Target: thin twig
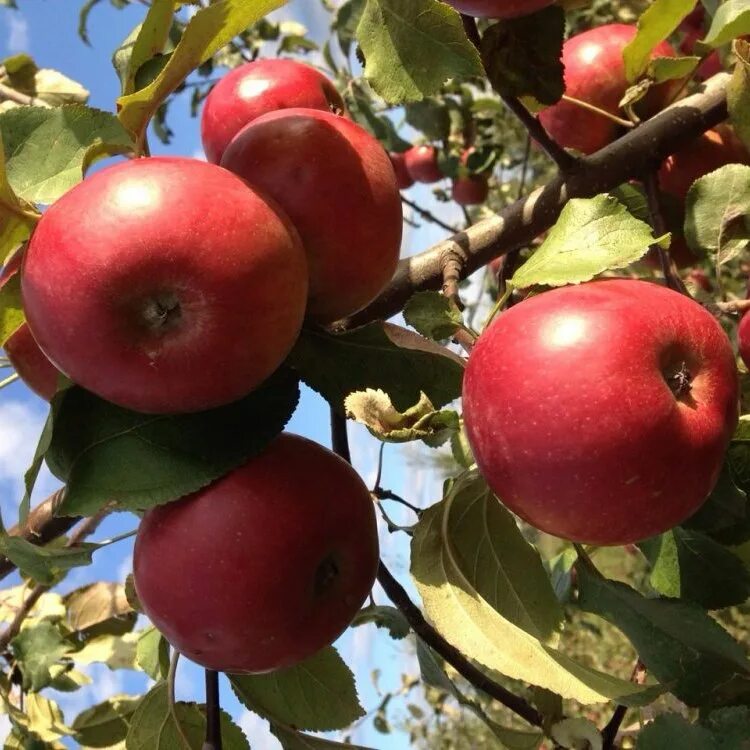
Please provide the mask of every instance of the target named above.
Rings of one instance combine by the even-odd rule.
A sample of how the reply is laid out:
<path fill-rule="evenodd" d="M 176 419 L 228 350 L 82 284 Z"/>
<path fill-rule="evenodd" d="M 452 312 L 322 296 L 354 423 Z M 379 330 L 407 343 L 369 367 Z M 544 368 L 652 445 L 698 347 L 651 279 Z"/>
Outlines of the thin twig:
<path fill-rule="evenodd" d="M 0 100 L 10 101 L 23 106 L 36 106 L 46 108 L 52 108 L 52 105 L 41 99 L 20 92 L 7 85 L 0 83 Z"/>
<path fill-rule="evenodd" d="M 387 595 L 403 614 L 416 634 L 475 687 L 497 700 L 519 716 L 535 726 L 542 726 L 543 719 L 540 713 L 529 703 L 492 680 L 471 663 L 459 650 L 443 638 L 425 619 L 418 607 L 413 603 L 405 590 L 392 575 L 381 560 L 379 564 L 377 579 Z M 332 443 L 334 451 L 342 458 L 350 462 L 350 455 L 345 417 L 332 408 L 331 413 Z"/>
<path fill-rule="evenodd" d="M 620 117 L 608 111 L 595 106 L 585 101 L 564 94 L 562 98 L 563 100 L 581 108 L 589 111 L 610 120 L 619 126 L 631 129 L 636 126 L 633 122 Z"/>
<path fill-rule="evenodd" d="M 652 227 L 658 238 L 667 233 L 667 227 L 661 210 L 657 174 L 652 168 L 645 176 L 643 180 L 647 198 Z M 664 249 L 660 244 L 655 244 L 651 249 L 656 251 L 659 258 L 665 282 L 669 288 L 689 296 L 689 293 L 680 277 L 674 260 Z"/>
<path fill-rule="evenodd" d="M 455 227 L 444 222 L 429 211 L 403 196 L 401 196 L 402 203 L 409 207 L 424 219 L 440 227 L 453 234 L 456 234 L 459 230 Z"/>

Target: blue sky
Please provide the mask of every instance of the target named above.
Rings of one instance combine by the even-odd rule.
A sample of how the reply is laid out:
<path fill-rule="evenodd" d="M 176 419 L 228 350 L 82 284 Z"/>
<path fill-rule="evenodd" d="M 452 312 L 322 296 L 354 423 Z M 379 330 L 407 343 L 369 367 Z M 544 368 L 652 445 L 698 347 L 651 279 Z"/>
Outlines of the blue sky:
<path fill-rule="evenodd" d="M 119 12 L 103 2 L 90 14 L 91 47 L 86 47 L 76 35 L 78 0 L 18 0 L 20 11 L 0 10 L 0 55 L 5 56 L 23 51 L 31 54 L 39 66 L 57 69 L 86 86 L 91 91 L 90 105 L 112 111 L 119 84 L 109 61 L 112 52 L 144 15 L 144 7 L 137 4 Z M 15 521 L 23 473 L 29 465 L 46 412 L 46 405 L 19 382 L 0 392 L 0 509 L 7 526 Z M 399 686 L 401 672 L 416 673 L 415 661 L 398 645 L 371 625 L 347 632 L 337 644 L 345 660 L 354 669 L 363 706 L 368 712 L 380 702 L 370 676 L 375 667 L 381 670 L 380 686 L 384 691 Z M 387 446 L 383 484 L 422 506 L 439 499 L 441 478 L 413 465 L 425 448 Z M 116 693 L 139 693 L 148 685 L 145 675 L 94 665 L 88 671 L 94 682 L 76 693 L 57 696 L 69 722 L 82 709 Z M 123 582 L 132 565 L 132 539 L 96 553 L 94 565 L 74 572 L 63 585 L 66 591 L 98 579 Z M 168 147 L 151 137 L 152 151 L 202 158 L 198 120 L 190 118 L 186 100 L 171 106 L 169 123 L 176 136 Z M 311 391 L 304 390 L 300 406 L 287 429 L 329 445 L 327 405 Z M 254 750 L 274 750 L 280 746 L 265 730 L 265 723 L 243 710 L 224 683 L 221 702 L 247 732 Z M 370 486 L 374 480 L 378 445 L 363 428 L 350 426 L 354 464 Z M 318 40 L 326 35 L 326 16 L 315 1 L 293 0 L 273 17 L 293 18 L 304 23 Z M 408 547 L 405 541 L 381 529 L 381 544 L 384 558 L 403 581 L 407 583 Z M 354 741 L 385 750 L 408 748 L 408 738 L 403 734 L 381 735 L 366 722 L 354 733 Z M 178 680 L 178 697 L 203 701 L 203 672 L 183 659 Z M 444 237 L 443 230 L 426 224 L 417 229 L 406 227 L 402 254 L 418 252 Z M 409 197 L 440 212 L 446 221 L 459 225 L 461 214 L 455 206 L 436 205 L 428 188 L 418 186 L 409 191 Z M 127 513 L 108 518 L 95 537 L 102 540 L 135 528 L 137 518 Z M 34 497 L 41 500 L 59 485 L 45 470 L 38 483 Z M 403 702 L 395 704 L 393 715 L 405 714 Z M 402 517 L 398 507 L 389 508 L 397 521 Z M 383 593 L 376 590 L 376 601 L 386 603 Z M 4 737 L 8 727 L 0 723 L 0 738 Z"/>

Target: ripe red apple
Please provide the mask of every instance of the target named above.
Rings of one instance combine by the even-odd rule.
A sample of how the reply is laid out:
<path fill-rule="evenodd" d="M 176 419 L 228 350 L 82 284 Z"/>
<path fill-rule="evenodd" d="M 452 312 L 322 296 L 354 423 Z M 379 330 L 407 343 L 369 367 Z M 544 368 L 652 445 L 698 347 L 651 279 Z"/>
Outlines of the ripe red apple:
<path fill-rule="evenodd" d="M 405 152 L 405 162 L 408 172 L 413 180 L 422 183 L 434 183 L 442 180 L 444 176 L 439 166 L 435 147 L 428 145 L 422 145 L 420 146 L 415 146 Z"/>
<path fill-rule="evenodd" d="M 302 437 L 283 433 L 260 455 L 208 487 L 178 501 L 147 512 L 139 528 L 134 551 L 134 575 L 137 594 L 146 614 L 177 650 L 198 664 L 218 671 L 258 673 L 291 666 L 333 642 L 346 628 L 372 588 L 378 565 L 378 543 L 374 506 L 368 490 L 354 470 L 332 452 Z"/>
<path fill-rule="evenodd" d="M 405 154 L 401 153 L 391 152 L 389 155 L 396 177 L 398 186 L 401 191 L 407 189 L 413 185 L 414 181 L 409 173 L 406 165 Z"/>
<path fill-rule="evenodd" d="M 308 259 L 310 277 L 308 315 L 317 321 L 327 323 L 356 312 L 374 299 L 390 281 L 398 263 L 402 230 L 402 205 L 395 174 L 388 155 L 378 141 L 361 127 L 347 118 L 324 111 L 305 109 L 288 109 L 265 115 L 246 126 L 226 149 L 221 164 L 277 201 L 299 231 Z"/>
<path fill-rule="evenodd" d="M 744 313 L 739 324 L 737 332 L 738 350 L 741 358 L 747 368 L 750 369 L 750 313 Z"/>
<path fill-rule="evenodd" d="M 609 24 L 594 28 L 572 37 L 564 43 L 562 60 L 565 66 L 565 94 L 613 114 L 621 114 L 618 106 L 628 87 L 622 55 L 624 48 L 636 35 L 636 27 L 622 24 Z M 551 137 L 564 147 L 572 148 L 589 155 L 617 139 L 620 129 L 617 124 L 605 116 L 588 110 L 572 102 L 563 100 L 539 113 L 540 120 Z M 650 116 L 667 104 L 682 85 L 682 81 L 670 81 L 653 88 L 637 107 L 640 116 Z M 667 42 L 661 42 L 652 53 L 652 57 L 673 57 L 676 53 Z"/>
<path fill-rule="evenodd" d="M 665 160 L 659 172 L 659 181 L 661 189 L 681 199 L 685 198 L 691 186 L 697 179 L 730 163 L 749 164 L 750 156 L 740 140 L 729 126 L 719 125 L 715 129 L 707 131 L 684 148 L 676 152 Z"/>
<path fill-rule="evenodd" d="M 487 179 L 484 175 L 479 175 L 475 174 L 453 180 L 452 185 L 452 196 L 454 201 L 460 205 L 466 206 L 473 205 L 481 205 L 486 201 L 489 193 L 489 187 Z"/>
<path fill-rule="evenodd" d="M 219 164 L 225 149 L 231 141 L 245 125 L 264 114 L 282 109 L 300 107 L 338 112 L 344 112 L 343 100 L 331 81 L 313 67 L 299 62 L 287 59 L 261 59 L 243 65 L 231 71 L 212 89 L 204 103 L 201 120 L 201 133 L 205 154 L 209 162 Z"/>
<path fill-rule="evenodd" d="M 139 159 L 105 168 L 74 187 L 44 213 L 27 248 L 23 264 L 22 293 L 29 327 L 42 350 L 73 381 L 112 402 L 141 412 L 164 413 L 197 411 L 227 403 L 249 393 L 279 366 L 296 340 L 302 323 L 307 289 L 307 267 L 299 236 L 274 203 L 250 189 L 242 180 L 218 166 L 184 158 L 155 157 Z"/>
<path fill-rule="evenodd" d="M 19 378 L 34 392 L 42 398 L 48 401 L 52 399 L 57 389 L 59 372 L 43 353 L 34 339 L 27 323 L 23 323 L 7 340 L 4 347 L 6 356 Z M 17 252 L 3 268 L 0 274 L 0 289 L 19 271 L 21 263 L 21 254 Z"/>
<path fill-rule="evenodd" d="M 558 537 L 599 545 L 627 544 L 661 533 L 687 518 L 701 506 L 714 485 L 738 417 L 738 378 L 731 345 L 715 318 L 692 299 L 657 284 L 627 279 L 609 279 L 552 290 L 530 298 L 502 313 L 480 338 L 469 359 L 463 387 L 464 416 L 470 441 L 481 472 L 502 502 L 532 525 Z"/>
<path fill-rule="evenodd" d="M 530 14 L 552 4 L 556 0 L 444 0 L 450 5 L 461 13 L 476 17 L 509 18 Z"/>

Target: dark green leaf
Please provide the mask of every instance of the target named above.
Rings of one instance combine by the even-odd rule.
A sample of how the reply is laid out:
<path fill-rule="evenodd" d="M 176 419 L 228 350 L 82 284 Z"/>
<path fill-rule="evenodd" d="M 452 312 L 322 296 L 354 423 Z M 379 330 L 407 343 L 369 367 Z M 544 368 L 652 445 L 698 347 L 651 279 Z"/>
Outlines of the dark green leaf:
<path fill-rule="evenodd" d="M 564 93 L 564 71 L 561 58 L 565 27 L 565 15 L 562 8 L 552 6 L 537 13 L 496 23 L 483 33 L 481 46 L 482 58 L 489 78 L 494 88 L 505 96 L 518 97 L 531 96 L 542 104 L 551 105 L 559 101 Z"/>
<path fill-rule="evenodd" d="M 77 716 L 72 725 L 76 740 L 85 746 L 95 748 L 107 748 L 126 739 L 130 721 L 141 697 L 118 695 L 83 711 Z"/>
<path fill-rule="evenodd" d="M 9 646 L 22 673 L 24 689 L 37 692 L 50 683 L 52 677 L 50 673 L 50 667 L 57 663 L 61 657 L 72 651 L 71 645 L 56 626 L 46 620 L 22 630 L 20 634 L 11 640 Z"/>
<path fill-rule="evenodd" d="M 91 543 L 81 543 L 74 547 L 50 546 L 37 546 L 21 537 L 2 534 L 0 538 L 0 552 L 15 564 L 23 574 L 44 585 L 53 585 L 58 579 L 60 574 L 75 567 L 91 565 L 93 552 L 99 549 L 99 545 Z"/>
<path fill-rule="evenodd" d="M 350 743 L 343 744 L 299 732 L 291 727 L 271 724 L 271 729 L 272 733 L 279 741 L 283 750 L 374 750 L 371 748 L 359 745 L 354 745 Z"/>
<path fill-rule="evenodd" d="M 380 605 L 369 605 L 359 611 L 352 621 L 351 626 L 354 627 L 369 623 L 375 624 L 379 628 L 386 628 L 389 632 L 390 636 L 395 639 L 403 639 L 410 633 L 410 626 L 403 614 L 395 607 Z"/>
<path fill-rule="evenodd" d="M 282 430 L 296 407 L 299 394 L 297 378 L 288 370 L 282 369 L 244 399 L 220 408 L 204 412 L 171 416 L 142 415 L 111 404 L 77 387 L 64 393 L 46 461 L 54 473 L 68 484 L 59 513 L 71 515 L 90 515 L 114 500 L 121 509 L 144 509 L 168 502 L 201 488 L 257 454 Z"/>
<path fill-rule="evenodd" d="M 138 640 L 136 652 L 136 663 L 147 675 L 156 681 L 167 678 L 170 658 L 169 644 L 155 627 L 151 626 L 143 631 Z"/>
<path fill-rule="evenodd" d="M 428 397 L 435 408 L 439 408 L 460 396 L 464 365 L 463 360 L 446 349 L 405 329 L 386 323 L 373 323 L 347 333 L 334 335 L 320 331 L 304 330 L 290 357 L 290 363 L 299 373 L 303 381 L 319 393 L 340 413 L 344 413 L 344 401 L 348 394 L 370 388 L 382 390 L 388 394 L 396 408 L 403 411 L 418 402 L 422 392 Z"/>
<path fill-rule="evenodd" d="M 403 312 L 405 321 L 419 333 L 424 336 L 438 341 L 447 339 L 454 335 L 458 329 L 463 326 L 463 316 L 452 301 L 440 293 L 431 291 L 416 292 L 408 301 Z"/>

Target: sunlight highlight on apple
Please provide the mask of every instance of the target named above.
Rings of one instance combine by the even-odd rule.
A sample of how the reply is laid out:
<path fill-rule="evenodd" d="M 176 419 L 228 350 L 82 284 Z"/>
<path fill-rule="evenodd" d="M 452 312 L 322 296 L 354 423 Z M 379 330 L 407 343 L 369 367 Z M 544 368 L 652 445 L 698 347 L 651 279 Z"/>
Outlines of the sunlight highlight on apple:
<path fill-rule="evenodd" d="M 542 339 L 547 345 L 559 348 L 566 348 L 575 345 L 584 340 L 587 327 L 586 320 L 582 317 L 575 315 L 565 317 L 561 317 L 556 320 L 543 331 Z"/>

